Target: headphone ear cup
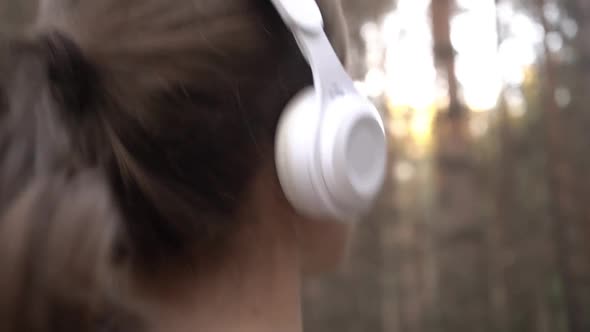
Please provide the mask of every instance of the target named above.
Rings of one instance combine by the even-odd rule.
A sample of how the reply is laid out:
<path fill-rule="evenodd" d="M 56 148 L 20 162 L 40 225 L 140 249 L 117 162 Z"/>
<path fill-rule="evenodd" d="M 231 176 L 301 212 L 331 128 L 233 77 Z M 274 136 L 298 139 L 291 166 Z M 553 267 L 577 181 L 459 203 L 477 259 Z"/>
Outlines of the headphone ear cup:
<path fill-rule="evenodd" d="M 324 217 L 330 214 L 329 199 L 323 191 L 316 186 L 318 171 L 314 165 L 314 152 L 316 151 L 317 131 L 321 114 L 314 88 L 307 88 L 294 97 L 287 105 L 279 121 L 275 145 L 275 159 L 279 181 L 287 199 L 297 212 L 313 218 Z"/>
<path fill-rule="evenodd" d="M 334 99 L 326 106 L 322 121 L 322 127 L 319 133 L 321 171 L 324 186 L 329 195 L 335 213 L 342 221 L 349 220 L 353 221 L 361 217 L 368 212 L 380 191 L 385 178 L 387 153 L 387 146 L 384 128 L 380 115 L 373 105 L 367 100 L 355 94 L 348 94 Z"/>
<path fill-rule="evenodd" d="M 386 140 L 383 125 L 377 110 L 365 100 L 353 94 L 338 98 L 331 102 L 322 113 L 319 108 L 319 101 L 313 88 L 309 88 L 302 91 L 288 103 L 279 121 L 275 146 L 275 154 L 278 178 L 286 198 L 299 213 L 312 218 L 332 218 L 345 222 L 353 222 L 368 210 L 380 189 L 385 177 L 386 157 Z"/>

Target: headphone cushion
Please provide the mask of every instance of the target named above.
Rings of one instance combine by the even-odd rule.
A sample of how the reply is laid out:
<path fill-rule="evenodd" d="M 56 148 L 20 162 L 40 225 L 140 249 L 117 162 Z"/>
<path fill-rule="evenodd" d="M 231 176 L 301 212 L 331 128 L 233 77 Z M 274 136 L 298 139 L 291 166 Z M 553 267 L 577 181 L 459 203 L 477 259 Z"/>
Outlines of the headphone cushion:
<path fill-rule="evenodd" d="M 294 97 L 287 105 L 279 121 L 275 147 L 275 156 L 278 178 L 286 198 L 297 211 L 307 216 L 320 218 L 332 214 L 329 199 L 326 192 L 317 186 L 318 180 L 317 168 L 313 163 L 317 133 L 317 129 L 320 119 L 320 112 L 314 88 L 307 88 Z"/>

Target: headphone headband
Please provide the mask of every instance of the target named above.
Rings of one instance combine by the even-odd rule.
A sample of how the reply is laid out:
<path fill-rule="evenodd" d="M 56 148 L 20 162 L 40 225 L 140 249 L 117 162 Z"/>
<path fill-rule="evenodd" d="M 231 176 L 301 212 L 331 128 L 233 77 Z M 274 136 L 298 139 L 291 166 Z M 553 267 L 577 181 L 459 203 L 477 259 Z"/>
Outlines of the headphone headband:
<path fill-rule="evenodd" d="M 271 1 L 279 13 L 285 23 L 290 27 L 306 30 L 312 32 L 316 32 L 323 29 L 323 20 L 320 9 L 314 0 L 271 0 Z"/>
<path fill-rule="evenodd" d="M 324 110 L 326 105 L 338 97 L 347 94 L 357 94 L 354 84 L 344 68 L 324 31 L 322 14 L 315 0 L 271 0 L 286 25 L 294 36 L 302 53 L 311 67 L 315 87 L 320 104 L 320 110 Z"/>

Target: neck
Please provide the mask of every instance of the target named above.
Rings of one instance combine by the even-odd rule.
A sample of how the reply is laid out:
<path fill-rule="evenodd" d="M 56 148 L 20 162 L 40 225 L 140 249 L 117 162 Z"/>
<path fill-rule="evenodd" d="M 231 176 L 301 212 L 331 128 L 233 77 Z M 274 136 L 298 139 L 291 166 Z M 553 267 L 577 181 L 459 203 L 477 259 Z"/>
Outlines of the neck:
<path fill-rule="evenodd" d="M 300 289 L 299 271 L 295 269 L 297 262 L 283 252 L 264 249 L 265 253 L 259 252 L 257 256 L 243 257 L 232 262 L 215 274 L 204 278 L 199 277 L 199 284 L 183 288 L 182 294 L 176 294 L 168 301 L 160 302 L 157 309 L 156 331 L 168 331 L 189 332 L 193 331 L 230 332 L 274 332 L 278 331 L 289 332 L 301 332 Z"/>
<path fill-rule="evenodd" d="M 251 196 L 253 200 L 240 218 L 244 220 L 242 230 L 238 232 L 228 255 L 215 271 L 195 272 L 196 277 L 183 284 L 168 285 L 163 297 L 158 295 L 157 306 L 149 312 L 157 312 L 154 331 L 166 331 L 189 332 L 195 331 L 212 332 L 298 332 L 302 331 L 301 320 L 301 273 L 300 250 L 289 216 L 285 216 L 273 208 L 285 203 L 277 201 L 277 195 L 267 195 L 268 190 L 263 190 L 263 194 L 255 193 Z M 168 291 L 170 286 L 179 291 Z"/>

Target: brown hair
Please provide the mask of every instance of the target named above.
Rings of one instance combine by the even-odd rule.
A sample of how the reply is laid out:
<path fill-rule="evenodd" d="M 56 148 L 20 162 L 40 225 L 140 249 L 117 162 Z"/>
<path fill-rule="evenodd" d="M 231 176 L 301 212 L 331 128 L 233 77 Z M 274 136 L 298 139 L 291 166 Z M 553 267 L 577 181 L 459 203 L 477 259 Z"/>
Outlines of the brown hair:
<path fill-rule="evenodd" d="M 0 81 L 0 256 L 0 331 L 102 331 L 116 320 L 119 330 L 137 330 L 136 319 L 126 319 L 123 301 L 108 289 L 118 269 L 131 268 L 137 275 L 151 271 L 166 271 L 203 257 L 219 257 L 228 236 L 239 228 L 234 217 L 251 178 L 262 163 L 272 158 L 274 131 L 283 106 L 303 86 L 311 83 L 311 77 L 295 43 L 268 0 L 182 1 L 150 0 L 80 0 L 41 14 L 38 23 L 24 37 L 11 39 L 4 49 L 0 44 L 0 73 L 6 72 Z M 341 55 L 345 46 L 338 0 L 319 1 L 325 14 L 338 19 L 328 19 L 327 29 Z"/>

